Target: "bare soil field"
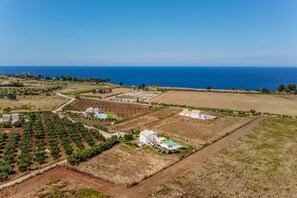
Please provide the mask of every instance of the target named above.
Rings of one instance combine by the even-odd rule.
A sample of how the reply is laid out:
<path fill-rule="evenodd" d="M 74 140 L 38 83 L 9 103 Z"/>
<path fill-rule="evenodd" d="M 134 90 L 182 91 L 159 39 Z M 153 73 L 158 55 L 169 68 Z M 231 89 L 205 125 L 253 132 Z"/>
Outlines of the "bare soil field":
<path fill-rule="evenodd" d="M 174 104 L 201 107 L 217 108 L 224 109 L 243 110 L 248 111 L 253 109 L 259 112 L 264 112 L 280 114 L 289 115 L 297 115 L 297 108 L 291 108 L 297 106 L 297 97 L 293 95 L 275 95 L 253 94 L 247 94 L 225 93 L 204 92 L 188 91 L 169 91 L 158 96 L 149 101 L 152 102 Z"/>
<path fill-rule="evenodd" d="M 103 99 L 109 97 L 121 94 L 127 93 L 133 91 L 133 89 L 127 88 L 116 88 L 112 89 L 112 92 L 108 93 L 101 93 L 103 94 L 97 93 L 92 93 L 92 92 L 81 94 L 81 96 L 92 97 L 96 97 L 94 98 L 98 97 Z"/>
<path fill-rule="evenodd" d="M 88 108 L 91 107 L 98 108 L 103 111 L 106 112 L 110 112 L 114 114 L 118 117 L 122 119 L 131 117 L 139 115 L 148 112 L 152 109 L 152 106 L 143 105 L 137 104 L 131 104 L 115 102 L 99 100 L 85 99 L 81 99 L 77 100 L 68 107 L 73 110 L 84 111 Z"/>
<path fill-rule="evenodd" d="M 121 123 L 111 126 L 111 130 L 116 131 L 128 131 L 132 129 L 138 129 L 143 130 L 149 125 L 154 123 L 158 121 L 166 118 L 176 114 L 177 113 L 181 111 L 180 109 L 176 108 L 170 108 L 166 107 L 168 108 L 163 108 L 154 112 L 148 114 L 126 122 Z"/>
<path fill-rule="evenodd" d="M 134 184 L 138 183 L 149 176 L 170 165 L 178 160 L 178 155 L 160 155 L 156 153 L 151 151 L 147 151 L 141 148 L 132 148 L 121 145 L 115 147 L 89 160 L 78 165 L 76 168 L 83 172 L 90 174 L 96 177 L 115 184 L 117 185 L 130 186 Z"/>
<path fill-rule="evenodd" d="M 290 119 L 282 119 L 268 119 L 265 121 L 244 138 L 240 139 L 228 148 L 222 150 L 218 153 L 210 158 L 201 166 L 195 166 L 184 174 L 180 176 L 173 181 L 167 182 L 159 187 L 155 192 L 151 194 L 151 197 L 296 197 L 297 189 L 296 180 L 297 182 L 297 161 L 296 157 L 297 149 L 297 124 L 296 120 Z"/>
<path fill-rule="evenodd" d="M 38 95 L 34 96 L 18 96 L 16 100 L 0 99 L 0 112 L 2 112 L 5 107 L 10 107 L 12 110 L 12 112 L 18 112 L 43 111 L 51 111 L 57 108 L 65 103 L 69 101 L 69 99 L 55 95 L 51 96 L 41 95 Z"/>
<path fill-rule="evenodd" d="M 75 186 L 76 190 L 86 188 L 91 188 L 99 192 L 101 192 L 115 196 L 122 192 L 123 188 L 114 185 L 97 179 L 92 178 L 86 175 L 81 174 L 70 170 L 63 167 L 59 167 L 52 170 L 32 178 L 21 183 L 4 189 L 0 191 L 0 198 L 30 198 L 34 196 L 34 195 L 38 195 L 45 191 L 55 184 L 57 180 L 61 180 L 63 184 L 65 182 L 70 183 L 71 190 Z M 64 187 L 60 187 L 62 191 Z"/>

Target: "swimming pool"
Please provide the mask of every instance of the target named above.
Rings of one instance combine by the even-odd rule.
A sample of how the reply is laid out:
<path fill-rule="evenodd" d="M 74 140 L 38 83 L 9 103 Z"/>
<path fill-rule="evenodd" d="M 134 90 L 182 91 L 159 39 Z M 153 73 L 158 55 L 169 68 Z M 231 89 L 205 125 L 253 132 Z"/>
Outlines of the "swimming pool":
<path fill-rule="evenodd" d="M 96 116 L 100 119 L 106 119 L 107 117 L 107 115 L 103 113 L 96 113 Z"/>
<path fill-rule="evenodd" d="M 180 145 L 170 140 L 168 140 L 163 143 L 167 145 L 167 146 L 176 147 L 180 146 Z"/>

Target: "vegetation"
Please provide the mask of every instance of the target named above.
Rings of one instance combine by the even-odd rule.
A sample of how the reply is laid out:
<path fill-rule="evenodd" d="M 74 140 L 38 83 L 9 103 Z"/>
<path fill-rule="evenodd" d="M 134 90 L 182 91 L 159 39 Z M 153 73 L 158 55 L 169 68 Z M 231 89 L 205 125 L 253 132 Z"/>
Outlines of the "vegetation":
<path fill-rule="evenodd" d="M 112 136 L 112 137 L 108 139 L 104 142 L 99 144 L 100 145 L 95 145 L 92 147 L 88 149 L 80 151 L 77 153 L 73 155 L 68 158 L 68 162 L 72 165 L 78 164 L 80 162 L 85 161 L 85 160 L 90 158 L 102 152 L 103 151 L 107 150 L 113 147 L 118 142 L 118 138 L 116 136 Z"/>

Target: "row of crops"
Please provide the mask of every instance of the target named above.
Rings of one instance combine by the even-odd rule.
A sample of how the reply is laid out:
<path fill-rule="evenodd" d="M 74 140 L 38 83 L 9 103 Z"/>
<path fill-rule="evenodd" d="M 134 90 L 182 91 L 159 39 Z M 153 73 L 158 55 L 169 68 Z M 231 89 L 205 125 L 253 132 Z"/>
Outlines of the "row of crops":
<path fill-rule="evenodd" d="M 61 85 L 57 85 L 55 86 L 49 86 L 41 89 L 39 88 L 28 88 L 20 87 L 22 88 L 10 87 L 3 87 L 5 88 L 0 87 L 0 96 L 5 96 L 9 94 L 20 95 L 37 95 L 41 93 L 45 93 L 56 90 L 61 89 L 64 87 Z"/>
<path fill-rule="evenodd" d="M 27 172 L 34 169 L 55 161 L 56 160 L 64 159 L 67 157 L 74 156 L 86 149 L 92 148 L 101 143 L 106 141 L 103 135 L 97 130 L 87 130 L 82 123 L 74 123 L 66 118 L 60 119 L 58 115 L 48 112 L 44 113 L 33 113 L 28 116 L 28 120 L 23 127 L 23 133 L 0 133 L 0 180 L 4 181 L 8 179 L 11 174 L 22 172 Z"/>

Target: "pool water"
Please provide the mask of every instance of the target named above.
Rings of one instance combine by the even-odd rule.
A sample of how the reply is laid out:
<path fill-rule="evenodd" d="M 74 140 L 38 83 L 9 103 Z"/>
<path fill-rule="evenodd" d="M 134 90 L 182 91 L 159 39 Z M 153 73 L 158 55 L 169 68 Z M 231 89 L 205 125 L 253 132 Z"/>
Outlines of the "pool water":
<path fill-rule="evenodd" d="M 96 114 L 99 119 L 106 119 L 107 117 L 107 115 L 103 113 L 99 113 L 97 114 Z"/>
<path fill-rule="evenodd" d="M 170 140 L 166 141 L 163 143 L 169 146 L 174 147 L 180 146 L 178 144 Z"/>

